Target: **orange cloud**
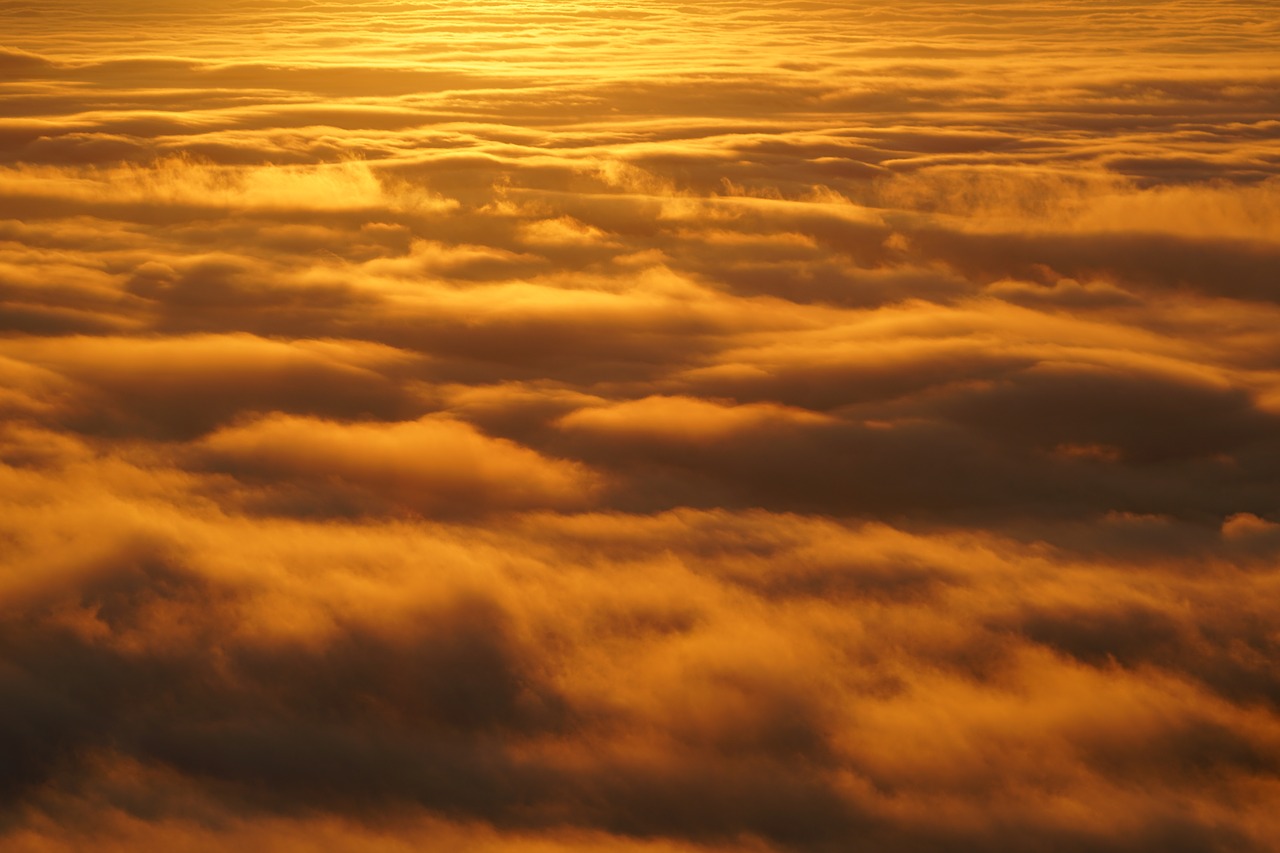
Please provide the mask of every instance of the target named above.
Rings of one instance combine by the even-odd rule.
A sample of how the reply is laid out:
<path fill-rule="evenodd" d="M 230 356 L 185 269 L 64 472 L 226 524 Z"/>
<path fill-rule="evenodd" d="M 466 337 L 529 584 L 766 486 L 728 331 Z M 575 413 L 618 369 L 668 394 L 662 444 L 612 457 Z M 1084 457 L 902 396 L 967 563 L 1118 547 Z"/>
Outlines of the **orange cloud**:
<path fill-rule="evenodd" d="M 571 431 L 583 431 L 625 439 L 648 439 L 681 443 L 704 444 L 721 440 L 739 432 L 763 428 L 826 423 L 829 419 L 809 411 L 770 404 L 753 404 L 733 406 L 687 397 L 651 397 L 608 406 L 579 409 L 561 418 L 559 423 L 562 428 Z"/>
<path fill-rule="evenodd" d="M 589 4 L 396 0 L 175 4 L 62 0 L 0 8 L 0 527 L 0 848 L 7 850 L 428 850 L 818 853 L 837 850 L 1268 851 L 1280 847 L 1280 640 L 1280 502 L 1280 172 L 1275 9 L 1263 2 L 1092 4 L 758 2 Z"/>
<path fill-rule="evenodd" d="M 253 476 L 315 481 L 321 486 L 334 480 L 370 490 L 375 496 L 425 512 L 446 514 L 488 509 L 583 506 L 590 503 L 600 481 L 587 467 L 571 461 L 550 459 L 507 440 L 488 438 L 464 422 L 430 417 L 411 422 L 351 424 L 277 415 L 256 422 L 224 428 L 202 439 L 197 448 L 215 464 Z"/>

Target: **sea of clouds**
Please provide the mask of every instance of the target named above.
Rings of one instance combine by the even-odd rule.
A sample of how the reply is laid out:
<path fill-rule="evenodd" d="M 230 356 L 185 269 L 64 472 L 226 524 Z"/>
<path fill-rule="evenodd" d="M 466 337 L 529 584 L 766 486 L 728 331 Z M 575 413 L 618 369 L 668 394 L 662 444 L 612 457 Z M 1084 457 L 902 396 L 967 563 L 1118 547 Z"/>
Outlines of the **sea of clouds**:
<path fill-rule="evenodd" d="M 0 2 L 0 844 L 6 851 L 622 851 L 626 853 L 898 851 L 1269 851 L 1280 845 L 1280 13 L 1273 2 L 1043 0 L 476 2 L 457 0 L 217 0 L 184 8 L 156 0 Z"/>

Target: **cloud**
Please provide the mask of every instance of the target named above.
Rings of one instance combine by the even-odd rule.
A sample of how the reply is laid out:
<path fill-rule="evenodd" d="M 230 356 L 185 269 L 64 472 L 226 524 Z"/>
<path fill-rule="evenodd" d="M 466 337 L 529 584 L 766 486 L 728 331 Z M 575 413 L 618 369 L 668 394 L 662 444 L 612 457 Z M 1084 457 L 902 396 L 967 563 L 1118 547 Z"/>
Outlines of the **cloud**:
<path fill-rule="evenodd" d="M 784 427 L 793 424 L 798 426 L 823 424 L 826 419 L 808 411 L 767 404 L 750 404 L 742 406 L 728 406 L 688 397 L 655 397 L 603 407 L 579 409 L 560 419 L 560 427 L 570 431 L 584 431 L 627 440 L 649 440 L 679 444 L 706 445 L 722 441 L 738 433 L 777 424 Z"/>
<path fill-rule="evenodd" d="M 1274 9 L 1259 2 L 1109 4 L 719 2 L 690 7 L 667 3 L 215 2 L 189 8 L 147 0 L 0 8 L 0 608 L 0 846 L 7 850 L 411 850 L 821 853 L 838 850 L 1265 851 L 1279 844 L 1280 686 L 1275 678 L 1280 459 L 1280 170 Z"/>
<path fill-rule="evenodd" d="M 390 415 L 415 406 L 411 390 L 398 387 L 381 372 L 414 362 L 411 354 L 361 342 L 319 341 L 283 342 L 239 334 L 177 338 L 117 338 L 100 336 L 46 339 L 11 339 L 2 345 L 33 373 L 44 370 L 79 388 L 48 403 L 58 409 L 56 417 L 82 431 L 120 435 L 138 434 L 161 437 L 198 435 L 245 412 L 278 411 L 355 416 L 375 414 Z"/>
<path fill-rule="evenodd" d="M 36 811 L 69 799 L 95 821 L 91 797 L 105 797 L 127 813 L 180 824 L 207 809 L 230 810 L 271 822 L 318 809 L 361 822 L 389 808 L 425 808 L 516 831 L 550 831 L 568 819 L 586 831 L 726 842 L 744 830 L 782 848 L 820 847 L 859 832 L 927 847 L 939 832 L 1000 848 L 981 833 L 985 806 L 970 799 L 974 786 L 1018 807 L 1028 839 L 1105 839 L 1135 833 L 1134 850 L 1160 830 L 1168 797 L 1198 796 L 1206 808 L 1230 808 L 1204 785 L 1205 775 L 1230 780 L 1234 790 L 1262 792 L 1279 759 L 1268 707 L 1240 689 L 1265 685 L 1266 615 L 1273 604 L 1265 571 L 1228 570 L 1232 585 L 1167 555 L 1149 563 L 1111 563 L 979 534 L 928 534 L 771 513 L 534 514 L 494 527 L 433 523 L 315 523 L 226 515 L 163 484 L 124 495 L 132 475 L 103 462 L 81 461 L 77 504 L 62 503 L 57 472 L 6 472 L 15 512 L 4 526 L 23 558 L 3 585 L 8 795 Z M 1099 810 L 1087 826 L 1057 827 L 1052 804 L 1064 784 L 1087 803 L 1123 795 L 1125 811 Z M 52 541 L 64 567 L 59 574 L 24 574 Z M 1160 786 L 1143 794 L 1124 786 L 1160 767 Z M 983 754 L 1002 755 L 1000 770 L 973 768 Z"/>
<path fill-rule="evenodd" d="M 463 422 L 431 417 L 409 422 L 366 424 L 345 424 L 278 415 L 262 420 L 217 431 L 197 444 L 199 453 L 213 465 L 230 470 L 247 479 L 259 476 L 296 484 L 314 479 L 307 497 L 315 499 L 315 488 L 341 490 L 348 486 L 369 491 L 375 498 L 430 514 L 445 515 L 490 509 L 588 506 L 599 482 L 589 469 L 571 461 L 549 459 L 504 439 L 490 439 Z"/>

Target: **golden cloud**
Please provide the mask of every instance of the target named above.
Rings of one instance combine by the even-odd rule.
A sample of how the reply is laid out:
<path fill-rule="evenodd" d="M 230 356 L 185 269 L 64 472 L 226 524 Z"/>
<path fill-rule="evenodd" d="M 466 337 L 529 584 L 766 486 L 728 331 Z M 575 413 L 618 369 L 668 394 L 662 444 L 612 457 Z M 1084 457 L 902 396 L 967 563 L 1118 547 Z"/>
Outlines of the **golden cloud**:
<path fill-rule="evenodd" d="M 221 0 L 188 9 L 152 0 L 0 7 L 0 505 L 0 848 L 7 850 L 413 850 L 817 853 L 850 850 L 1268 851 L 1280 846 L 1280 634 L 1280 336 L 1280 82 L 1274 60 L 1280 17 L 1268 2 L 1036 3 L 622 3 Z"/>

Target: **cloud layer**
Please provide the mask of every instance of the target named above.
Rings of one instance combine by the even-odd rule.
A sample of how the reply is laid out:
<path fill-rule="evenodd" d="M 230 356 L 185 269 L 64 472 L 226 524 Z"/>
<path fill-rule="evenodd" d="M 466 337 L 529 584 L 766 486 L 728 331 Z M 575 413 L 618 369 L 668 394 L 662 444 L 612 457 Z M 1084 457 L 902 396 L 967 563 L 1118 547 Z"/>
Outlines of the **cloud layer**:
<path fill-rule="evenodd" d="M 1272 2 L 709 2 L 704 4 L 216 1 L 187 12 L 152 0 L 0 4 L 0 441 L 0 839 L 13 851 L 134 850 L 850 851 L 1266 851 L 1280 844 L 1280 584 L 1280 78 L 1273 59 L 1280 23 Z"/>

